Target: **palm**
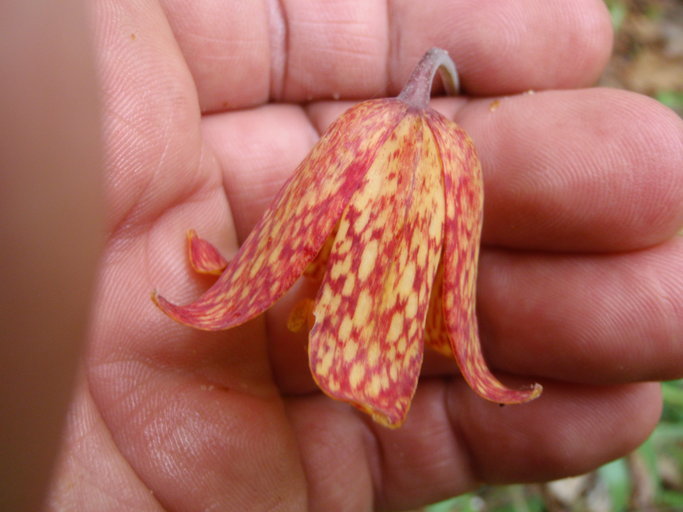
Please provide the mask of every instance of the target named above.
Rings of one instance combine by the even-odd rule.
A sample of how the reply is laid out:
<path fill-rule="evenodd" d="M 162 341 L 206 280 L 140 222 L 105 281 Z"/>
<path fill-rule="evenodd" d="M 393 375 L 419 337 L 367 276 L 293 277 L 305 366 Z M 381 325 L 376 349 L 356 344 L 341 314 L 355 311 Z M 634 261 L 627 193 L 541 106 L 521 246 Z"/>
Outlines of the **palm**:
<path fill-rule="evenodd" d="M 623 383 L 676 376 L 681 356 L 655 328 L 665 311 L 656 310 L 622 328 L 609 323 L 629 314 L 630 302 L 617 295 L 620 278 L 647 264 L 653 270 L 681 255 L 681 241 L 668 242 L 650 251 L 619 256 L 593 256 L 580 253 L 634 250 L 671 237 L 679 222 L 663 190 L 647 182 L 644 197 L 655 223 L 645 230 L 632 219 L 638 205 L 604 204 L 606 186 L 618 197 L 634 199 L 630 185 L 617 184 L 613 172 L 617 161 L 597 155 L 599 144 L 587 149 L 578 165 L 567 161 L 566 148 L 582 148 L 597 135 L 580 133 L 619 105 L 633 105 L 658 122 L 676 122 L 652 104 L 614 93 L 553 93 L 506 99 L 497 112 L 489 112 L 490 101 L 443 100 L 438 105 L 470 131 L 481 152 L 487 179 L 487 205 L 480 285 L 480 316 L 489 358 L 495 367 L 525 380 L 543 379 L 546 395 L 530 405 L 500 409 L 477 398 L 457 379 L 449 362 L 430 359 L 406 426 L 395 432 L 376 427 L 347 407 L 318 395 L 306 369 L 305 341 L 284 330 L 285 303 L 265 317 L 228 332 L 204 333 L 174 324 L 156 309 L 148 296 L 155 287 L 177 302 L 188 302 L 209 284 L 189 273 L 184 250 L 184 230 L 194 228 L 230 256 L 255 222 L 272 195 L 310 148 L 318 131 L 343 107 L 329 101 L 309 107 L 268 104 L 268 71 L 249 68 L 264 52 L 240 53 L 228 27 L 201 2 L 194 13 L 181 12 L 183 2 L 166 2 L 165 8 L 139 13 L 134 8 L 98 7 L 99 55 L 103 74 L 109 232 L 101 272 L 91 347 L 72 425 L 72 448 L 80 457 L 77 467 L 108 467 L 115 500 L 126 500 L 129 509 L 222 510 L 304 510 L 306 505 L 319 510 L 363 510 L 373 505 L 407 508 L 465 490 L 482 480 L 495 482 L 548 478 L 590 468 L 633 447 L 647 432 L 659 411 L 656 387 Z M 289 47 L 289 73 L 271 75 L 271 95 L 282 101 L 303 101 L 307 95 L 364 97 L 392 93 L 413 62 L 388 67 L 390 78 L 368 83 L 367 70 L 336 76 L 320 68 L 320 81 L 307 81 L 314 68 L 293 60 L 303 50 Z M 601 52 L 585 47 L 586 64 L 568 77 L 550 67 L 504 83 L 516 73 L 492 68 L 473 72 L 470 90 L 488 94 L 584 83 L 593 78 Z M 634 338 L 633 329 L 659 340 L 659 351 L 628 350 L 622 336 Z M 481 44 L 453 36 L 434 42 L 464 56 Z M 606 144 L 633 145 L 636 134 L 622 131 L 615 137 L 598 129 Z M 655 170 L 671 180 L 676 156 L 665 150 Z M 335 69 L 350 69 L 355 57 L 340 53 Z M 637 298 L 645 309 L 652 301 L 645 283 Z M 429 21 L 411 23 L 417 34 L 428 31 Z M 414 59 L 424 50 L 422 46 L 402 49 Z M 290 20 L 291 42 L 304 39 Z M 216 45 L 236 58 L 222 62 Z M 104 481 L 83 492 L 96 495 Z M 629 429 L 616 429 L 628 417 Z M 247 14 L 242 24 L 258 21 Z M 607 183 L 594 177 L 605 171 Z M 496 76 L 506 85 L 497 91 Z"/>

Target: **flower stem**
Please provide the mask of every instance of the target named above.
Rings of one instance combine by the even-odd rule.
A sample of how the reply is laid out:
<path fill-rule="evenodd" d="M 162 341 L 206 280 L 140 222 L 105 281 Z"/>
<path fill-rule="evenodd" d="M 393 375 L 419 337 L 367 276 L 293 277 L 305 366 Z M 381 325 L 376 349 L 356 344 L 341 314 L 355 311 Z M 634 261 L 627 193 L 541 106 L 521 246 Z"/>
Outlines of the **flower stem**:
<path fill-rule="evenodd" d="M 419 109 L 423 109 L 427 107 L 430 98 L 432 83 L 437 70 L 440 71 L 440 75 L 446 91 L 450 95 L 456 95 L 459 90 L 459 83 L 458 74 L 454 63 L 446 51 L 439 48 L 432 48 L 421 59 L 412 73 L 398 97 L 399 99 L 412 106 Z"/>

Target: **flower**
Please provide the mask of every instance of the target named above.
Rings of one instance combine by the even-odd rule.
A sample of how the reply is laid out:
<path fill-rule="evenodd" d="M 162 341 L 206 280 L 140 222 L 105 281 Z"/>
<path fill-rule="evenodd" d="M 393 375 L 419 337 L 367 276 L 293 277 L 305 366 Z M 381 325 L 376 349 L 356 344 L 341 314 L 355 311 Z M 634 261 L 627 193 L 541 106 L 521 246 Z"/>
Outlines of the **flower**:
<path fill-rule="evenodd" d="M 470 138 L 460 127 L 427 106 L 434 73 L 440 68 L 444 85 L 452 90 L 458 86 L 454 65 L 444 50 L 432 49 L 423 57 L 398 98 L 369 100 L 352 107 L 331 125 L 285 185 L 233 259 L 227 263 L 210 244 L 190 232 L 190 262 L 198 272 L 222 272 L 216 283 L 197 300 L 186 306 L 174 305 L 155 293 L 153 297 L 158 306 L 173 319 L 198 329 L 215 330 L 232 328 L 264 312 L 305 273 L 323 273 L 317 297 L 311 303 L 313 321 L 309 335 L 309 363 L 312 374 L 319 387 L 330 397 L 351 403 L 388 427 L 398 427 L 404 421 L 417 385 L 425 344 L 455 358 L 464 378 L 478 395 L 498 403 L 519 403 L 533 399 L 542 392 L 539 384 L 523 391 L 507 388 L 491 374 L 482 355 L 475 312 L 476 277 L 483 208 L 483 190 L 480 164 Z M 289 323 L 297 329 L 306 323 L 307 309 L 296 310 Z"/>

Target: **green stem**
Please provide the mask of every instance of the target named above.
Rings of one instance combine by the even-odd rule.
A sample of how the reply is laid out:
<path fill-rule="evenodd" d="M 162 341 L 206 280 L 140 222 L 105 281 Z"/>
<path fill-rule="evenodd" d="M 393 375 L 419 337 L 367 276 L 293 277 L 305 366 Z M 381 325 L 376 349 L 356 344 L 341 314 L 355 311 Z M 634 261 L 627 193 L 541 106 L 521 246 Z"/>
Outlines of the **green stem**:
<path fill-rule="evenodd" d="M 438 69 L 447 94 L 454 95 L 458 94 L 459 86 L 458 74 L 454 63 L 446 51 L 439 48 L 432 48 L 421 59 L 412 73 L 398 97 L 399 99 L 412 106 L 419 109 L 423 109 L 427 107 L 430 98 L 433 79 Z"/>

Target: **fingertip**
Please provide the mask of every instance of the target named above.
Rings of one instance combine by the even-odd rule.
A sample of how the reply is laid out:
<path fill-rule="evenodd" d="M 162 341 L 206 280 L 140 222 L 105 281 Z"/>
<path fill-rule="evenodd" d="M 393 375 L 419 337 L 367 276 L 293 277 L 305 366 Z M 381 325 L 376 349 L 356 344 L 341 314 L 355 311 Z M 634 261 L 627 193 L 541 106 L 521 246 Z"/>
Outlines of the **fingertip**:
<path fill-rule="evenodd" d="M 577 0 L 569 2 L 540 0 L 540 2 L 529 2 L 537 5 L 525 6 L 525 12 L 536 11 L 536 16 L 529 16 L 529 21 L 524 31 L 520 31 L 508 45 L 502 46 L 496 63 L 499 68 L 507 68 L 503 95 L 529 90 L 564 89 L 590 86 L 597 82 L 611 56 L 613 43 L 613 33 L 609 12 L 603 2 Z M 492 81 L 468 81 L 466 74 L 463 80 L 466 90 L 474 90 L 476 95 L 502 94 L 500 84 Z M 520 51 L 528 54 L 525 58 L 519 59 Z M 543 16 L 546 10 L 553 14 Z M 514 42 L 521 38 L 521 44 Z M 513 68 L 509 63 L 516 63 Z"/>
<path fill-rule="evenodd" d="M 483 237 L 485 243 L 498 246 L 532 249 L 584 251 L 626 251 L 649 247 L 667 240 L 679 230 L 683 221 L 683 123 L 673 112 L 647 97 L 620 90 L 594 88 L 574 91 L 548 91 L 502 98 L 494 112 L 490 108 L 490 101 L 474 101 L 460 111 L 457 119 L 472 137 L 482 160 L 486 189 Z"/>
<path fill-rule="evenodd" d="M 598 219 L 595 235 L 607 240 L 614 236 L 612 249 L 621 250 L 641 249 L 661 243 L 671 238 L 683 225 L 683 124 L 683 120 L 670 109 L 651 98 L 628 91 L 612 89 L 589 89 L 585 91 L 588 107 L 593 109 L 596 118 L 593 126 L 587 126 L 586 135 L 595 141 L 595 177 L 604 179 L 600 202 L 605 206 L 606 222 L 602 227 Z M 585 147 L 589 153 L 592 149 L 587 140 Z M 615 193 L 608 191 L 610 182 Z"/>
<path fill-rule="evenodd" d="M 633 211 L 634 234 L 643 238 L 643 246 L 654 245 L 670 238 L 683 227 L 683 120 L 674 111 L 655 100 L 646 96 L 624 91 L 614 91 L 615 106 L 622 109 L 624 122 L 634 127 L 631 148 L 632 154 L 640 156 L 634 162 L 642 171 L 643 181 L 641 198 L 648 202 L 643 205 L 642 216 Z"/>
<path fill-rule="evenodd" d="M 500 408 L 492 404 L 482 404 L 470 399 L 460 400 L 458 417 L 454 421 L 459 427 L 470 449 L 472 474 L 479 480 L 497 484 L 545 481 L 584 473 L 628 453 L 644 442 L 657 424 L 661 409 L 661 396 L 657 383 L 633 384 L 616 387 L 593 387 L 556 383 L 547 383 L 544 395 L 536 401 L 523 405 Z"/>
<path fill-rule="evenodd" d="M 565 44 L 563 48 L 565 54 L 555 61 L 556 81 L 552 88 L 560 89 L 593 86 L 599 79 L 612 55 L 614 37 L 610 13 L 604 1 L 593 1 L 589 3 L 582 1 L 561 2 L 565 10 L 561 13 L 567 17 L 568 28 L 564 38 Z"/>

